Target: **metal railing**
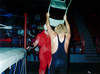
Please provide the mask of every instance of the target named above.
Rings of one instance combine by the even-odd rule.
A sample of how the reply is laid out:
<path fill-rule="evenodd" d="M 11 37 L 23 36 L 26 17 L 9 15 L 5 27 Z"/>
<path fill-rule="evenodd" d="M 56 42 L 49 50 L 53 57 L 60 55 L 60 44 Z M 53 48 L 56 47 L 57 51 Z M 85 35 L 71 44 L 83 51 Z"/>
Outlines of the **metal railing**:
<path fill-rule="evenodd" d="M 97 34 L 96 39 L 96 53 L 99 53 L 100 55 L 100 45 L 99 36 Z"/>

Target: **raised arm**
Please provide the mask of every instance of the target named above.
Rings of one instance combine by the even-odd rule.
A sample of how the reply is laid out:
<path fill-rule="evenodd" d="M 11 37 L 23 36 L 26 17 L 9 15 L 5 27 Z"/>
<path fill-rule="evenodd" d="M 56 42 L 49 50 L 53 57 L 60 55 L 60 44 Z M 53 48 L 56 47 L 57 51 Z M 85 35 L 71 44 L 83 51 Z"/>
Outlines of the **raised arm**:
<path fill-rule="evenodd" d="M 54 32 L 50 25 L 49 18 L 50 14 L 48 13 L 50 12 L 46 13 L 46 25 L 48 32 L 50 35 L 54 33 Z"/>
<path fill-rule="evenodd" d="M 70 26 L 67 20 L 67 16 L 65 15 L 64 14 L 64 19 L 67 29 L 68 32 L 66 33 L 71 33 L 70 28 Z"/>

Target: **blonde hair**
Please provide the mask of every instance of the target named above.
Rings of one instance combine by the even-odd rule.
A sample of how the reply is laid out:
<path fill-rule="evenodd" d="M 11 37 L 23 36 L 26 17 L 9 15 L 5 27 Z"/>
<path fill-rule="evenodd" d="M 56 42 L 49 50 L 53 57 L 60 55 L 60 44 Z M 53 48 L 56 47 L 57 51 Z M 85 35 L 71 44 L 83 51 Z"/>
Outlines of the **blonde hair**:
<path fill-rule="evenodd" d="M 67 32 L 67 28 L 64 24 L 60 24 L 55 27 L 55 32 L 58 34 L 66 34 Z"/>

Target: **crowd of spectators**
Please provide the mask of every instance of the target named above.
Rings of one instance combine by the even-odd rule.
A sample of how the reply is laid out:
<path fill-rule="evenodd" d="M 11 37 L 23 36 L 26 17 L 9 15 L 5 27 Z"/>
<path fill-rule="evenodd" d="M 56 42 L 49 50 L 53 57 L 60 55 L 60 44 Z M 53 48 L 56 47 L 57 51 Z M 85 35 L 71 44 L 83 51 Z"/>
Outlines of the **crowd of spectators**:
<path fill-rule="evenodd" d="M 9 30 L 6 30 L 6 32 L 3 32 L 3 37 L 6 38 L 11 38 L 12 40 L 11 44 L 13 45 L 11 46 L 17 46 L 17 48 L 20 44 L 19 42 L 20 42 L 21 39 L 21 44 L 22 48 L 23 46 L 24 41 L 23 43 L 24 35 L 24 27 L 22 27 L 22 25 L 18 23 L 19 24 L 11 26 L 13 27 L 13 28 Z M 37 13 L 34 17 L 33 23 L 30 24 L 30 22 L 27 22 L 27 47 L 30 41 L 31 42 L 33 38 L 35 38 L 38 33 L 42 31 L 40 30 L 43 30 L 43 24 L 41 24 L 40 19 L 40 15 L 38 14 Z M 23 25 L 24 25 L 24 24 L 23 23 Z"/>
<path fill-rule="evenodd" d="M 3 45 L 6 46 L 7 45 L 11 47 L 22 47 L 23 49 L 24 45 L 24 27 L 22 27 L 19 23 L 18 25 L 14 25 L 12 26 L 13 28 L 9 30 L 6 30 L 6 32 L 3 32 L 3 36 L 6 40 L 6 38 L 10 38 L 13 40 L 9 43 L 7 42 Z M 38 33 L 42 32 L 43 28 L 43 25 L 45 24 L 41 24 L 40 19 L 40 15 L 38 14 L 36 14 L 34 18 L 33 23 L 32 23 L 29 25 L 30 22 L 27 22 L 27 46 L 33 45 L 31 44 L 35 41 L 35 37 L 36 37 Z M 28 51 L 28 55 L 34 54 L 33 55 L 34 59 L 35 62 L 36 60 L 36 56 L 38 59 L 39 55 L 38 57 L 39 51 L 39 47 L 37 46 L 36 48 L 30 51 Z"/>

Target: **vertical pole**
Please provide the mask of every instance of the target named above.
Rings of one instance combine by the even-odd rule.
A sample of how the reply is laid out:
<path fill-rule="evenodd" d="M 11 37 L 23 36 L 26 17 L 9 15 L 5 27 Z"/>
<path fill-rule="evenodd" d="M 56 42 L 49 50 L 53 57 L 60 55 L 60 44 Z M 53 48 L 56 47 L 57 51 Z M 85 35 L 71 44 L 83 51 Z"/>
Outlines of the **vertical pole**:
<path fill-rule="evenodd" d="M 13 74 L 17 73 L 16 72 L 16 68 L 17 64 L 15 63 L 13 66 Z"/>
<path fill-rule="evenodd" d="M 83 42 L 83 54 L 85 54 L 85 39 Z"/>
<path fill-rule="evenodd" d="M 83 55 L 83 38 L 81 41 L 81 52 Z"/>
<path fill-rule="evenodd" d="M 98 53 L 98 34 L 96 37 L 96 53 Z"/>
<path fill-rule="evenodd" d="M 99 42 L 99 55 L 100 53 L 100 40 Z"/>
<path fill-rule="evenodd" d="M 83 40 L 83 34 L 81 34 L 82 38 Z"/>
<path fill-rule="evenodd" d="M 17 38 L 19 39 L 19 46 L 21 49 L 22 44 L 21 46 L 21 38 Z"/>
<path fill-rule="evenodd" d="M 27 13 L 25 13 L 24 24 L 24 47 L 26 50 L 27 38 Z"/>
<path fill-rule="evenodd" d="M 18 68 L 17 73 L 20 74 L 21 70 L 20 63 L 20 59 L 18 62 Z"/>

